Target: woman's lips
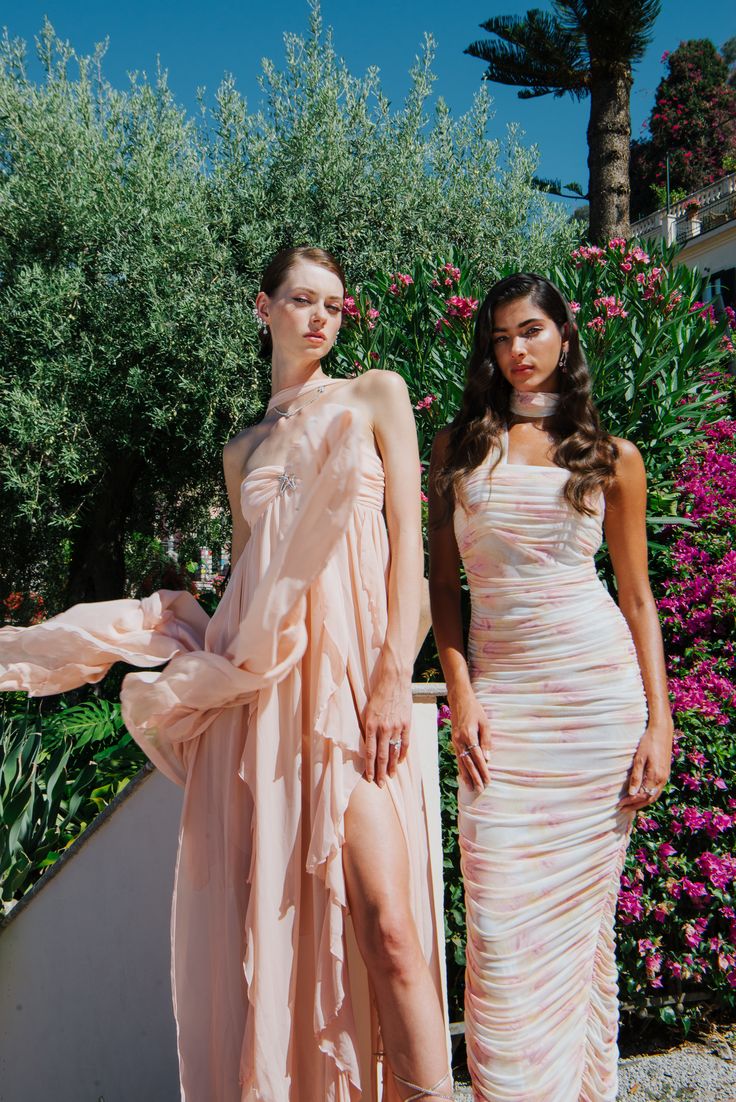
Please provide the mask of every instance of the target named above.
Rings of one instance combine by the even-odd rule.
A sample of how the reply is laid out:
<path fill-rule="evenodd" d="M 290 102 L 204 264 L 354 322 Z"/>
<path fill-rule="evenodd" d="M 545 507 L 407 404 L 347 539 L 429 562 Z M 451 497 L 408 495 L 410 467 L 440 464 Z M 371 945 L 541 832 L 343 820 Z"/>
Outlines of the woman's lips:
<path fill-rule="evenodd" d="M 305 335 L 308 340 L 312 341 L 323 342 L 325 339 L 325 335 L 322 333 L 310 333 Z"/>
<path fill-rule="evenodd" d="M 523 364 L 512 368 L 512 373 L 526 373 L 534 370 L 533 365 L 527 365 Z"/>

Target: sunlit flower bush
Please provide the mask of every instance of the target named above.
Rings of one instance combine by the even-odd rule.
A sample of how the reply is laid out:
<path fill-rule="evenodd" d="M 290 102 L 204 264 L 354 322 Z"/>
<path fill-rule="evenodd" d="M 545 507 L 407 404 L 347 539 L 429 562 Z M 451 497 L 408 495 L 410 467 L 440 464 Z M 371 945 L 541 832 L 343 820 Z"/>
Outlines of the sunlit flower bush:
<path fill-rule="evenodd" d="M 623 877 L 619 905 L 619 951 L 623 997 L 638 1005 L 648 995 L 661 994 L 674 1000 L 660 1008 L 665 1021 L 680 1018 L 687 1027 L 695 1006 L 686 1000 L 697 995 L 736 1006 L 736 857 L 736 799 L 734 725 L 736 718 L 736 663 L 734 653 L 736 607 L 736 421 L 725 419 L 709 426 L 680 469 L 676 484 L 684 516 L 691 522 L 660 556 L 666 572 L 658 602 L 667 650 L 672 703 L 677 729 L 670 787 L 650 812 L 639 817 Z"/>

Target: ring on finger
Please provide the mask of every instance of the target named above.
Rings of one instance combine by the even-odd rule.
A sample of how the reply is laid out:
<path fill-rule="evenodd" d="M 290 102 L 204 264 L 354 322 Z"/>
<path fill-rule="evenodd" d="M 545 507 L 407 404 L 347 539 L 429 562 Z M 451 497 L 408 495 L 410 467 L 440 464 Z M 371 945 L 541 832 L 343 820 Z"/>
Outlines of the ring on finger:
<path fill-rule="evenodd" d="M 467 747 L 459 753 L 458 757 L 463 757 L 467 756 L 472 753 L 472 752 L 476 747 L 476 745 L 472 745 Z"/>
<path fill-rule="evenodd" d="M 650 798 L 654 796 L 656 792 L 656 789 L 650 789 L 643 785 L 642 786 L 642 791 Z"/>
<path fill-rule="evenodd" d="M 399 739 L 395 739 L 389 740 L 388 744 L 390 747 L 400 749 L 402 745 L 402 741 L 399 737 Z"/>

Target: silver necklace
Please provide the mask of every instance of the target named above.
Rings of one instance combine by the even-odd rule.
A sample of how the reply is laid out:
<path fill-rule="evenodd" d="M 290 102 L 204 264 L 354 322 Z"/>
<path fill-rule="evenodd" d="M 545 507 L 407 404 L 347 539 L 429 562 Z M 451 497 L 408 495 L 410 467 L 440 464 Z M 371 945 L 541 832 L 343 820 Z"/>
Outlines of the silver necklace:
<path fill-rule="evenodd" d="M 325 385 L 321 385 L 317 389 L 314 395 L 310 397 L 307 401 L 296 407 L 286 410 L 274 405 L 270 409 L 281 417 L 288 419 L 295 415 L 310 404 L 318 399 L 323 393 L 326 388 Z"/>

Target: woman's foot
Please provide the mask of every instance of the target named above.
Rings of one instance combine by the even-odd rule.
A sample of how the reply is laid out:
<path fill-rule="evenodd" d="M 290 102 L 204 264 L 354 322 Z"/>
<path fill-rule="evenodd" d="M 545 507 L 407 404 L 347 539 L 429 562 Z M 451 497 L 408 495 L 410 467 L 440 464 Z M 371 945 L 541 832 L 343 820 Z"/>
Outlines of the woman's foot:
<path fill-rule="evenodd" d="M 394 1072 L 394 1078 L 397 1083 L 416 1092 L 406 1097 L 405 1102 L 419 1102 L 426 1099 L 440 1099 L 444 1102 L 454 1099 L 453 1085 L 451 1072 L 447 1073 L 431 1087 L 425 1088 L 403 1078 Z"/>

